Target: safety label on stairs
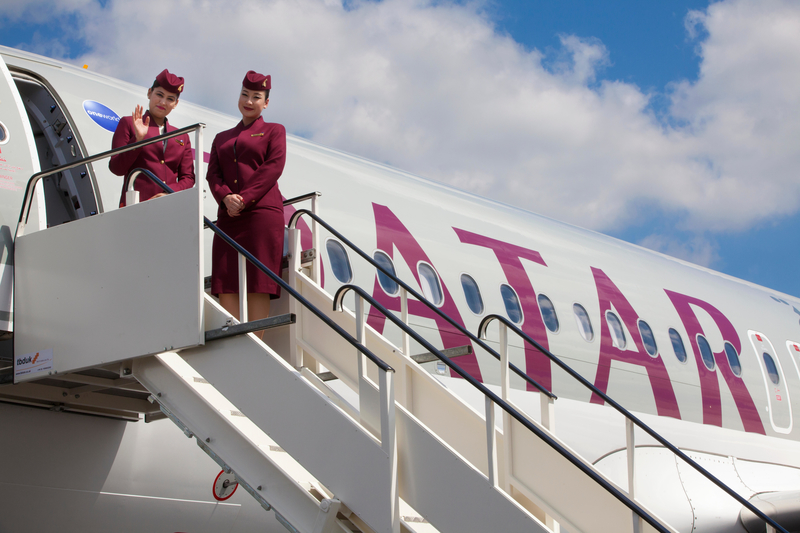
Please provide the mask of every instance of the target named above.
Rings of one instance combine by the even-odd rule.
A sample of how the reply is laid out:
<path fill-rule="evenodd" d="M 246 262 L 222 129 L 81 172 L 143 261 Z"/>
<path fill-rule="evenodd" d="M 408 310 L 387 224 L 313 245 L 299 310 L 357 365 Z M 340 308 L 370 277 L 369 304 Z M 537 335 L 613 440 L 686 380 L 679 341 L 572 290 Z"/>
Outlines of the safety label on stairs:
<path fill-rule="evenodd" d="M 14 373 L 15 379 L 22 376 L 48 371 L 52 371 L 53 367 L 53 349 L 48 349 L 37 352 L 30 353 L 14 358 Z"/>

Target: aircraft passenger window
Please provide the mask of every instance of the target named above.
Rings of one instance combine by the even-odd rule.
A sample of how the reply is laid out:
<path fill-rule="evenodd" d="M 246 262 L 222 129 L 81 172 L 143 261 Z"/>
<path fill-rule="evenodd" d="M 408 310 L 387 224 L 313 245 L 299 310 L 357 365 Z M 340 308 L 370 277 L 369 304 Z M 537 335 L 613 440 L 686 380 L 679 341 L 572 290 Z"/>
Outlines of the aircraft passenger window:
<path fill-rule="evenodd" d="M 388 295 L 393 296 L 399 292 L 399 285 L 391 278 L 376 268 L 379 284 Z M 392 261 L 387 254 L 381 251 L 376 251 L 373 256 L 376 263 L 396 277 L 396 272 Z"/>
<path fill-rule="evenodd" d="M 518 297 L 513 288 L 506 284 L 502 284 L 500 290 L 507 315 L 511 321 L 516 324 L 522 324 L 523 316 Z"/>
<path fill-rule="evenodd" d="M 331 239 L 326 242 L 326 248 L 333 273 L 337 280 L 343 283 L 349 283 L 352 279 L 352 270 L 347 253 L 342 244 L 337 241 Z"/>
<path fill-rule="evenodd" d="M 698 344 L 704 364 L 708 369 L 713 371 L 715 368 L 715 361 L 713 353 L 707 340 L 702 335 L 698 335 L 697 340 Z"/>
<path fill-rule="evenodd" d="M 576 302 L 573 306 L 574 315 L 580 332 L 582 336 L 587 342 L 591 342 L 594 336 L 590 318 L 584 307 Z"/>
<path fill-rule="evenodd" d="M 742 376 L 742 371 L 740 362 L 738 354 L 733 346 L 729 342 L 725 342 L 725 352 L 727 356 L 728 361 L 732 371 L 738 377 Z"/>
<path fill-rule="evenodd" d="M 418 268 L 418 272 L 420 276 L 423 295 L 436 306 L 440 306 L 443 302 L 443 294 L 437 273 L 435 271 L 431 266 L 425 263 L 419 263 Z"/>
<path fill-rule="evenodd" d="M 687 360 L 687 356 L 683 341 L 679 333 L 674 329 L 670 327 L 669 332 L 670 338 L 676 358 L 682 363 L 685 363 Z"/>
<path fill-rule="evenodd" d="M 618 317 L 613 312 L 609 311 L 606 314 L 606 319 L 609 326 L 613 345 L 620 349 L 625 349 L 627 342 L 622 325 Z"/>
<path fill-rule="evenodd" d="M 0 122 L 0 144 L 5 144 L 8 140 L 8 134 L 6 128 L 4 124 Z"/>
<path fill-rule="evenodd" d="M 559 323 L 556 312 L 551 300 L 546 296 L 540 293 L 537 298 L 542 316 L 543 319 L 548 330 L 554 333 L 558 331 L 559 327 Z"/>
<path fill-rule="evenodd" d="M 656 357 L 658 353 L 657 345 L 654 336 L 653 332 L 649 325 L 643 320 L 639 320 L 638 325 L 641 336 L 646 350 L 648 354 L 652 357 Z"/>
<path fill-rule="evenodd" d="M 479 315 L 483 313 L 484 307 L 479 287 L 473 278 L 466 274 L 461 274 L 461 282 L 467 303 L 470 309 L 474 314 Z"/>
<path fill-rule="evenodd" d="M 763 357 L 767 371 L 769 377 L 773 384 L 778 385 L 780 381 L 778 370 L 774 361 L 770 354 L 764 352 Z"/>

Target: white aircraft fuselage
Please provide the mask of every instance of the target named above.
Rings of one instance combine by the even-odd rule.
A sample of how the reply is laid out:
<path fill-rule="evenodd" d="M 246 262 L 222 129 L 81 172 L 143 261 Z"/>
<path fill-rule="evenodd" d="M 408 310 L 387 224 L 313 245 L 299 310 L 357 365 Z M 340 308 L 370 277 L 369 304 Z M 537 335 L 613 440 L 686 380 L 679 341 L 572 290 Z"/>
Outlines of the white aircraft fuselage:
<path fill-rule="evenodd" d="M 452 318 L 474 333 L 487 314 L 504 315 L 612 398 L 630 410 L 744 494 L 800 491 L 800 429 L 793 422 L 800 410 L 800 299 L 617 240 L 451 188 L 289 135 L 286 167 L 279 184 L 285 198 L 320 190 L 320 215 L 370 255 L 378 254 L 393 265 L 398 277 L 415 286 Z M 219 468 L 168 422 L 143 423 L 26 406 L 1 393 L 0 411 L 7 442 L 0 457 L 0 531 L 75 531 L 247 531 L 254 527 L 284 530 L 242 491 L 226 502 L 214 501 L 210 489 Z M 110 149 L 114 123 L 144 102 L 147 89 L 18 50 L 0 47 L 0 237 L 3 241 L 0 287 L 0 330 L 13 332 L 12 282 L 14 234 L 26 184 L 34 172 Z M 625 479 L 624 422 L 603 401 L 560 371 L 542 354 L 512 336 L 511 361 L 556 395 L 556 426 L 561 437 L 614 481 Z M 697 503 L 711 489 L 651 446 L 639 457 L 652 474 L 652 486 L 636 488 L 662 503 L 656 510 L 678 531 L 745 531 L 737 518 L 741 506 L 714 495 L 708 503 Z M 116 208 L 123 182 L 101 161 L 43 186 L 34 216 L 41 228 Z M 215 134 L 234 126 L 238 119 L 183 101 L 168 117 L 178 127 L 205 122 L 204 153 L 209 151 Z M 454 348 L 470 342 L 419 302 L 410 301 L 411 322 L 439 347 Z M 351 278 L 390 310 L 400 311 L 400 297 L 381 283 L 372 266 L 350 254 Z M 456 358 L 456 362 L 486 384 L 499 384 L 499 362 L 478 352 Z M 331 264 L 332 238 L 321 244 L 323 286 L 332 293 L 348 279 L 339 279 L 340 264 Z M 537 414 L 538 396 L 518 378 L 512 378 L 517 403 Z M 401 335 L 374 312 L 367 323 L 398 344 Z M 430 370 L 454 390 L 463 391 L 463 380 L 448 377 L 443 367 L 429 362 Z M 205 194 L 205 216 L 216 219 L 217 203 Z M 305 248 L 310 248 L 308 227 L 301 223 Z M 10 345 L 1 354 L 10 360 Z M 205 250 L 211 251 L 209 231 Z"/>

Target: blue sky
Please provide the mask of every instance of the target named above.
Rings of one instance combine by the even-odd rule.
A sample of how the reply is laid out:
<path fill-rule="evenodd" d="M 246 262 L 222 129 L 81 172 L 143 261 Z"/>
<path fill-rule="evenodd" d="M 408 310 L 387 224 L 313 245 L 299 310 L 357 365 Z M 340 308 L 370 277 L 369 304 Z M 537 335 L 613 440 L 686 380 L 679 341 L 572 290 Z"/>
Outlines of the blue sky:
<path fill-rule="evenodd" d="M 175 41 L 156 51 L 180 71 L 205 77 L 205 67 L 176 51 L 184 42 L 214 61 L 217 48 L 246 46 L 250 41 L 239 30 L 246 16 L 276 35 L 284 27 L 293 29 L 292 47 L 262 36 L 256 45 L 262 61 L 270 63 L 275 79 L 288 79 L 297 93 L 276 101 L 275 113 L 291 130 L 314 140 L 664 252 L 800 297 L 798 230 L 800 223 L 797 130 L 800 106 L 790 92 L 794 79 L 779 80 L 799 69 L 792 27 L 782 42 L 773 21 L 799 21 L 796 2 L 777 0 L 724 0 L 714 4 L 697 0 L 662 2 L 578 0 L 489 0 L 481 2 L 406 1 L 348 2 L 313 0 L 246 2 L 230 7 L 184 9 L 187 3 L 147 0 L 136 11 L 121 2 L 31 0 L 0 8 L 0 43 L 82 63 L 108 74 L 144 85 L 153 70 L 130 45 L 136 32 L 159 37 L 173 31 Z M 236 110 L 221 105 L 216 80 L 186 94 L 187 99 L 228 112 Z M 490 153 L 475 153 L 483 138 L 466 135 L 464 124 L 482 125 L 497 143 Z M 332 87 L 309 77 L 309 72 L 325 72 L 337 81 L 334 100 L 322 108 L 311 102 L 331 99 Z M 148 9 L 175 16 L 162 28 L 145 19 Z M 402 92 L 385 89 L 415 79 L 425 75 L 427 84 L 403 85 Z M 204 39 L 202 25 L 213 24 L 219 40 Z M 473 84 L 472 73 L 493 83 Z M 452 93 L 452 84 L 464 88 L 464 95 Z M 776 100 L 784 106 L 776 112 L 770 108 Z M 731 124 L 749 133 L 741 136 Z"/>
<path fill-rule="evenodd" d="M 528 47 L 542 50 L 557 49 L 559 45 L 557 34 L 570 34 L 597 38 L 610 50 L 612 64 L 604 70 L 603 77 L 610 79 L 622 79 L 636 84 L 643 88 L 663 91 L 668 83 L 684 78 L 695 78 L 698 72 L 699 58 L 695 51 L 696 41 L 688 39 L 684 25 L 684 19 L 689 10 L 704 9 L 710 3 L 706 0 L 657 2 L 564 0 L 505 0 L 490 8 L 497 21 L 499 27 L 513 35 L 517 41 Z"/>
<path fill-rule="evenodd" d="M 596 37 L 610 50 L 611 63 L 600 72 L 600 79 L 621 79 L 658 94 L 653 104 L 659 111 L 663 108 L 669 84 L 683 79 L 696 80 L 699 73 L 700 58 L 696 49 L 699 36 L 689 38 L 683 21 L 690 10 L 703 10 L 711 3 L 707 0 L 674 1 L 666 2 L 572 0 L 506 0 L 497 2 L 489 8 L 500 30 L 510 33 L 521 45 L 551 53 L 558 49 L 558 34 L 569 34 Z M 714 242 L 718 257 L 711 267 L 731 275 L 796 296 L 800 296 L 800 276 L 796 266 L 800 264 L 800 212 L 792 216 L 776 217 L 753 226 L 744 231 L 721 231 L 705 235 Z M 607 233 L 637 244 L 656 226 L 667 227 L 675 222 L 670 217 L 661 215 L 649 221 L 648 227 L 634 226 Z M 692 232 L 673 231 L 687 241 L 693 238 Z"/>

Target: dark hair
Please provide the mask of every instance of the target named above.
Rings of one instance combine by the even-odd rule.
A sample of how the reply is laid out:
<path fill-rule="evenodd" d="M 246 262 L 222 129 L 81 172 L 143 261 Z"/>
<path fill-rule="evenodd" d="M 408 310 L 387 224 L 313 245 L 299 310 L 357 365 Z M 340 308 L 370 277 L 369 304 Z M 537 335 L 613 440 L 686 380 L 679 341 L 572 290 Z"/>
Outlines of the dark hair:
<path fill-rule="evenodd" d="M 264 92 L 265 94 L 265 99 L 269 99 L 270 89 L 259 89 L 258 92 Z M 243 85 L 242 87 L 242 90 L 246 89 Z M 252 89 L 247 89 L 250 90 Z"/>
<path fill-rule="evenodd" d="M 154 90 L 157 88 L 161 87 L 157 80 L 154 80 L 154 81 L 150 89 L 150 90 Z M 180 93 L 175 93 L 176 95 L 176 100 L 180 98 Z"/>

